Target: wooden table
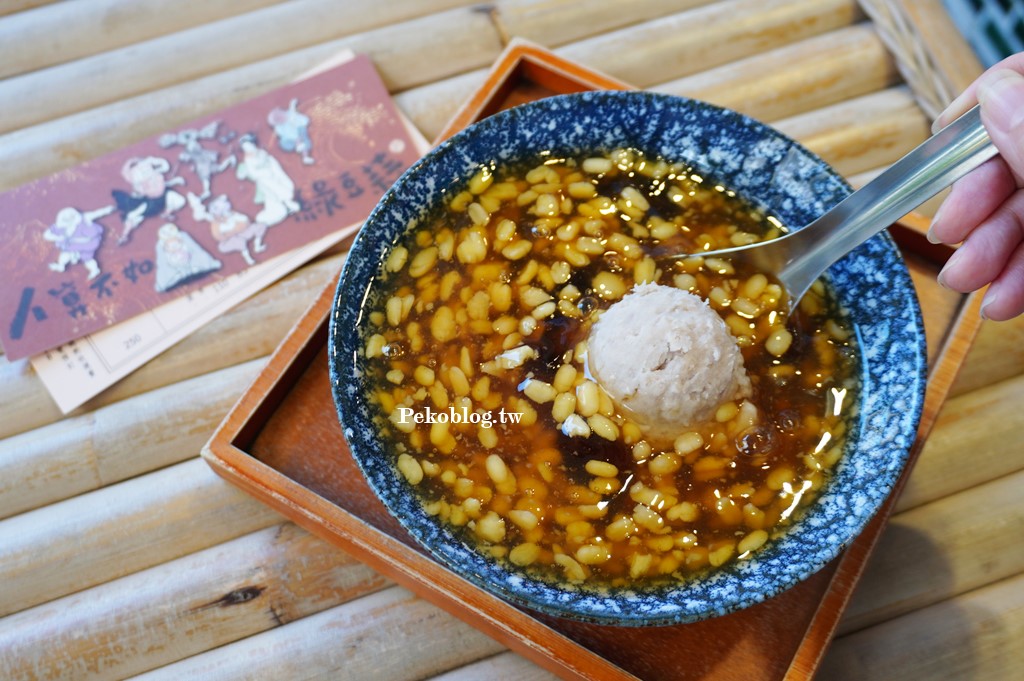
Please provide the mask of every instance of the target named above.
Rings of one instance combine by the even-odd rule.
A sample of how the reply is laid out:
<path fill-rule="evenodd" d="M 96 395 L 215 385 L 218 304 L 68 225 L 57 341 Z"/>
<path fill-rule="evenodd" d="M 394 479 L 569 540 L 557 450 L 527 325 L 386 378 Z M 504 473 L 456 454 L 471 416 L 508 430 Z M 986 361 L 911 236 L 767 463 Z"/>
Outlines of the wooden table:
<path fill-rule="evenodd" d="M 26 362 L 0 358 L 0 679 L 367 678 L 410 679 L 549 678 L 549 674 L 293 525 L 214 475 L 196 455 L 229 408 L 344 257 L 338 253 L 312 263 L 192 336 L 69 416 L 61 416 Z M 484 6 L 461 0 L 362 2 L 334 0 L 74 0 L 0 0 L 0 188 L 7 188 L 113 149 L 281 84 L 344 47 L 369 53 L 403 109 L 428 137 L 439 130 L 512 36 L 522 36 L 640 87 L 696 96 L 746 111 L 797 137 L 857 183 L 927 136 L 927 81 L 885 47 L 907 45 L 880 14 L 870 23 L 854 0 L 637 0 L 625 11 L 617 0 L 499 0 Z M 1024 507 L 1024 409 L 1024 319 L 1002 324 L 985 323 L 823 663 L 822 679 L 1014 679 L 1024 677 L 1024 545 L 1020 540 Z M 935 2 L 865 3 L 904 12 L 933 44 L 955 45 Z M 978 67 L 960 49 L 935 52 L 934 65 L 959 87 Z"/>

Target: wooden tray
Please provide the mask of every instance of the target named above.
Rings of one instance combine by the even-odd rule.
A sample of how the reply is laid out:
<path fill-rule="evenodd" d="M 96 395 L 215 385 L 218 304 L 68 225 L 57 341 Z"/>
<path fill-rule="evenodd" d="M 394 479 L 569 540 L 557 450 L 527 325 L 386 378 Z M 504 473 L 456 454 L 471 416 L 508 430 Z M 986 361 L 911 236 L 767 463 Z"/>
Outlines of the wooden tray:
<path fill-rule="evenodd" d="M 798 679 L 812 676 L 869 555 L 894 505 L 895 493 L 856 541 L 838 558 L 809 579 L 773 599 L 734 614 L 694 624 L 638 629 L 579 624 L 519 609 L 469 584 L 433 560 L 403 531 L 370 490 L 350 454 L 338 424 L 329 383 L 326 345 L 328 321 L 336 285 L 332 282 L 320 295 L 272 356 L 266 368 L 238 402 L 202 452 L 217 473 L 278 510 L 287 517 L 552 672 L 569 679 Z M 921 448 L 978 327 L 980 297 L 960 295 L 937 286 L 935 276 L 951 250 L 928 243 L 924 236 L 928 220 L 910 215 L 891 229 L 907 260 L 924 310 L 931 369 L 921 425 L 911 456 L 911 464 Z M 462 107 L 440 138 L 502 108 L 550 94 L 597 88 L 620 89 L 626 85 L 577 66 L 528 43 L 514 42 L 498 62 L 482 89 Z"/>

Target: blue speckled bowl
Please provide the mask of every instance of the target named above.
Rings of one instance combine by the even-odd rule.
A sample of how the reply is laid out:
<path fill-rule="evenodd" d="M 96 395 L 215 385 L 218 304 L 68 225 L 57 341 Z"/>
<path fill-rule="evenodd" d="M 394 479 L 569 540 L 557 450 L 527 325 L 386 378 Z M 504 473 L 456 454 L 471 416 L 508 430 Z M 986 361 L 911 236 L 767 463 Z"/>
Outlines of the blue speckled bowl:
<path fill-rule="evenodd" d="M 773 213 L 789 226 L 805 225 L 850 192 L 848 185 L 823 161 L 769 127 L 733 112 L 692 100 L 641 92 L 595 92 L 549 98 L 502 112 L 458 134 L 414 165 L 379 202 L 356 240 L 343 270 L 330 323 L 330 375 L 339 416 L 354 457 L 374 490 L 404 527 L 439 559 L 469 581 L 512 602 L 550 614 L 593 622 L 621 625 L 671 624 L 700 620 L 744 608 L 778 594 L 822 568 L 858 534 L 886 498 L 904 466 L 922 408 L 926 371 L 925 339 L 919 307 L 908 272 L 892 240 L 885 233 L 871 239 L 830 269 L 831 280 L 855 327 L 861 362 L 859 403 L 848 432 L 845 455 L 819 499 L 780 537 L 748 559 L 684 583 L 654 590 L 595 591 L 540 582 L 481 555 L 424 512 L 380 440 L 364 398 L 360 349 L 365 300 L 384 259 L 401 234 L 424 218 L 452 186 L 463 184 L 482 164 L 531 157 L 543 149 L 566 155 L 625 146 L 674 160 L 685 161 Z"/>

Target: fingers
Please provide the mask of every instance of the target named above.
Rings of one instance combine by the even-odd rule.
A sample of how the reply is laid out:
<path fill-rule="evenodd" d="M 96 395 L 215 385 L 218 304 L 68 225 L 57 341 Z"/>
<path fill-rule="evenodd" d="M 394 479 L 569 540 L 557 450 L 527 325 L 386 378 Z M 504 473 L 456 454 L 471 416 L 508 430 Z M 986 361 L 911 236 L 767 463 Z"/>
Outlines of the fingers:
<path fill-rule="evenodd" d="M 996 157 L 986 162 L 972 172 L 956 182 L 931 223 L 927 237 L 933 243 L 942 243 L 953 244 L 963 241 L 977 226 L 997 209 L 1016 190 L 1016 182 L 1008 167 L 1001 157 Z"/>
<path fill-rule="evenodd" d="M 1009 262 L 1017 257 L 1016 252 L 1024 241 L 1024 190 L 1018 190 L 998 209 L 969 234 L 962 245 L 950 258 L 938 276 L 939 283 L 949 288 L 963 292 L 976 290 L 1001 277 L 1005 278 L 997 289 L 1007 286 L 1006 276 L 1012 275 L 1015 271 Z M 1017 275 L 1024 277 L 1024 270 Z"/>
<path fill-rule="evenodd" d="M 1024 312 L 1024 53 L 1018 53 L 1003 60 L 989 69 L 950 104 L 934 123 L 933 131 L 943 128 L 976 104 L 980 104 L 982 121 L 1000 156 L 986 163 L 956 183 L 932 223 L 928 235 L 930 242 L 964 243 L 950 258 L 939 274 L 939 283 L 965 293 L 989 285 L 982 304 L 981 316 L 995 320 L 1006 320 Z"/>

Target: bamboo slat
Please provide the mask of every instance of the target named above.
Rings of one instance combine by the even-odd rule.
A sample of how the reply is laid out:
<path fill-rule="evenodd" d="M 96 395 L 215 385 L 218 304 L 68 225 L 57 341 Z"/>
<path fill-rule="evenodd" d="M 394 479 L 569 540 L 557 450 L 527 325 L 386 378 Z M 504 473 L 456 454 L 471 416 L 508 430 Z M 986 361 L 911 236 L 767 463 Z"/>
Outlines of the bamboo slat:
<path fill-rule="evenodd" d="M 705 7 L 683 12 L 581 41 L 554 51 L 560 55 L 595 68 L 634 85 L 644 87 L 678 78 L 775 48 L 790 42 L 845 26 L 857 21 L 861 17 L 855 0 L 726 0 Z"/>
<path fill-rule="evenodd" d="M 5 387 L 0 393 L 0 437 L 6 437 L 59 420 L 62 416 L 59 410 L 35 375 L 28 360 L 9 361 L 6 356 L 0 356 L 0 383 Z"/>
<path fill-rule="evenodd" d="M 17 12 L 23 11 L 53 3 L 56 0 L 0 0 L 0 16 L 4 16 L 13 14 Z"/>
<path fill-rule="evenodd" d="M 296 0 L 216 22 L 0 82 L 0 132 L 9 131 L 224 70 L 346 36 L 355 36 L 355 42 L 362 44 L 375 38 L 373 28 L 384 27 L 384 32 L 403 32 L 404 24 L 417 23 L 413 17 L 423 17 L 416 30 L 405 37 L 422 41 L 442 40 L 433 44 L 451 50 L 444 60 L 424 60 L 423 67 L 441 63 L 450 68 L 450 58 L 460 51 L 473 54 L 478 67 L 491 61 L 500 49 L 500 41 L 488 17 L 469 8 L 442 13 L 439 9 L 466 4 L 466 0 L 432 0 L 429 5 L 417 0 L 400 0 L 384 3 L 357 3 L 352 0 Z M 385 53 L 395 47 L 387 42 L 375 44 L 376 51 Z M 480 49 L 485 38 L 494 43 L 495 50 Z"/>
<path fill-rule="evenodd" d="M 502 651 L 498 643 L 464 623 L 398 587 L 388 589 L 291 623 L 267 633 L 257 635 L 133 678 L 139 681 L 178 681 L 182 679 L 203 679 L 207 681 L 234 681 L 245 678 L 287 679 L 291 681 L 378 678 L 396 681 L 420 679 Z"/>
<path fill-rule="evenodd" d="M 557 677 L 524 658 L 511 652 L 505 652 L 432 678 L 435 681 L 478 681 L 482 679 L 516 679 L 516 681 L 556 681 Z"/>
<path fill-rule="evenodd" d="M 0 43 L 5 49 L 5 57 L 0 63 L 0 79 L 84 57 L 276 4 L 283 0 L 94 0 L 90 2 L 64 2 L 53 4 L 42 10 L 15 15 L 0 22 Z"/>
<path fill-rule="evenodd" d="M 396 104 L 428 139 L 435 139 L 458 109 L 462 102 L 469 98 L 484 81 L 487 74 L 487 69 L 479 69 L 474 71 L 406 90 L 394 96 Z"/>
<path fill-rule="evenodd" d="M 1024 679 L 1024 646 L 1019 645 L 1024 633 L 1024 574 L 923 609 L 860 632 L 840 638 L 832 645 L 819 672 L 820 678 L 832 681 L 862 681 L 866 679 L 899 679 L 903 681 L 933 681 L 937 679 Z"/>
<path fill-rule="evenodd" d="M 866 24 L 858 24 L 812 37 L 692 75 L 655 86 L 652 90 L 700 99 L 742 112 L 764 121 L 772 121 L 796 115 L 890 87 L 898 81 L 898 74 L 890 56 L 874 29 Z"/>
<path fill-rule="evenodd" d="M 307 265 L 278 282 L 273 289 L 260 292 L 160 355 L 74 412 L 82 414 L 136 395 L 194 377 L 264 357 L 274 349 L 313 297 L 341 267 L 341 256 L 331 256 Z M 12 363 L 0 357 L 0 384 L 4 384 L 4 391 L 0 391 L 0 437 L 7 437 L 52 423 L 62 416 L 25 360 Z"/>
<path fill-rule="evenodd" d="M 498 0 L 494 3 L 493 18 L 506 41 L 515 35 L 549 47 L 560 45 L 617 29 L 627 25 L 648 21 L 711 3 L 715 0 L 633 0 L 626 9 L 620 0 L 582 0 L 555 2 L 548 0 Z"/>
<path fill-rule="evenodd" d="M 277 525 L 14 615 L 0 620 L 0 678 L 13 679 L 73 678 L 82 681 L 111 681 L 154 669 L 331 608 L 389 586 L 390 582 L 369 568 L 290 523 Z M 116 650 L 107 644 L 116 640 Z"/>
<path fill-rule="evenodd" d="M 897 505 L 898 511 L 906 510 L 962 490 L 1010 475 L 1024 469 L 1024 454 L 1020 447 L 1020 433 L 1024 431 L 1024 413 L 1019 406 L 1024 403 L 1024 374 L 950 399 L 940 414 L 934 430 L 926 443 Z"/>
<path fill-rule="evenodd" d="M 898 86 L 776 122 L 775 127 L 798 140 L 821 157 L 840 173 L 847 176 L 892 163 L 930 135 L 930 125 L 905 87 Z"/>
<path fill-rule="evenodd" d="M 1021 341 L 1024 336 L 1024 315 L 1005 322 L 984 322 L 981 327 L 971 353 L 968 357 L 952 390 L 952 394 L 959 395 L 1024 373 L 1024 345 Z"/>
<path fill-rule="evenodd" d="M 205 463 L 198 458 L 146 475 L 0 521 L 0 612 L 1 616 L 58 598 L 281 522 L 279 514 L 217 477 Z"/>
<path fill-rule="evenodd" d="M 64 420 L 0 441 L 0 519 L 90 491 L 194 457 L 244 389 L 262 367 L 262 359 L 249 362 L 170 385 L 79 416 Z"/>
<path fill-rule="evenodd" d="M 590 0 L 552 3 L 545 0 L 501 0 L 494 5 L 491 15 L 505 42 L 514 37 L 525 38 L 547 46 L 561 46 L 610 30 L 622 29 L 626 32 L 645 29 L 637 24 L 708 4 L 711 0 L 674 0 L 670 2 L 652 2 L 648 0 L 632 3 L 627 13 L 617 0 Z M 482 69 L 401 92 L 395 97 L 398 104 L 425 135 L 431 140 L 439 133 L 458 107 L 483 81 L 487 70 Z M 636 58 L 648 62 L 648 67 L 653 68 L 657 61 L 657 55 L 647 53 L 650 45 L 641 41 L 633 49 Z M 582 64 L 596 57 L 584 48 L 580 58 Z M 601 54 L 599 45 L 594 54 Z"/>
<path fill-rule="evenodd" d="M 896 515 L 885 530 L 845 613 L 839 628 L 839 634 L 858 630 L 959 595 L 1002 579 L 1024 573 L 1024 545 L 1018 540 L 1019 530 L 1024 524 L 1024 497 L 1019 493 L 1024 482 L 1024 472 L 1018 472 Z"/>

